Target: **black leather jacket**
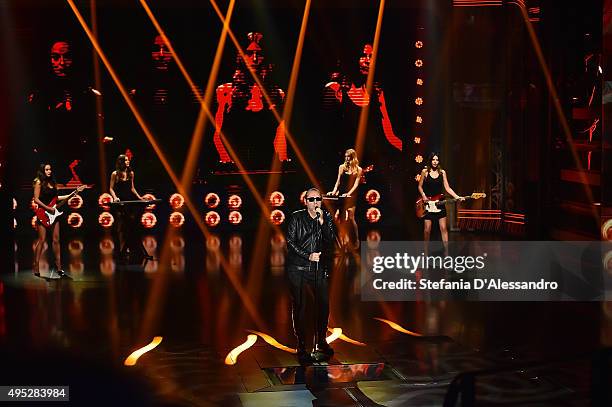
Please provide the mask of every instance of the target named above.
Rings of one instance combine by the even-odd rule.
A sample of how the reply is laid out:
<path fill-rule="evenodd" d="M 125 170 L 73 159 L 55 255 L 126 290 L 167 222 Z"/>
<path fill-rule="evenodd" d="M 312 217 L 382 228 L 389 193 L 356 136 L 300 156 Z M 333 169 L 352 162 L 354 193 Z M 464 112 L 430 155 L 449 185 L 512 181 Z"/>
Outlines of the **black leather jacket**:
<path fill-rule="evenodd" d="M 298 270 L 316 270 L 316 262 L 311 262 L 309 259 L 310 254 L 314 252 L 321 252 L 318 270 L 329 270 L 333 258 L 335 245 L 337 241 L 336 232 L 333 217 L 327 210 L 323 209 L 324 222 L 322 226 L 317 219 L 312 219 L 305 208 L 292 213 L 288 223 L 286 239 L 288 248 L 287 271 Z"/>

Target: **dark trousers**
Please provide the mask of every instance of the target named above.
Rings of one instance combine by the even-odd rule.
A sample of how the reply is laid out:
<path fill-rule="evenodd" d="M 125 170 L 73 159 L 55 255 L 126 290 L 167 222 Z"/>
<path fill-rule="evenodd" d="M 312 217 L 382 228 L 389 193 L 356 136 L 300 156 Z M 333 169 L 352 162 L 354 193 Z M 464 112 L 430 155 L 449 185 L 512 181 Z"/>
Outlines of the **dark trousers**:
<path fill-rule="evenodd" d="M 307 286 L 310 286 L 315 298 L 316 309 L 314 313 L 316 339 L 320 345 L 325 341 L 329 314 L 329 298 L 328 279 L 323 271 L 296 270 L 289 267 L 287 273 L 290 286 L 290 290 L 292 299 L 292 319 L 294 331 L 297 341 L 298 351 L 305 349 L 306 343 L 305 338 L 306 312 L 306 299 L 305 295 Z"/>

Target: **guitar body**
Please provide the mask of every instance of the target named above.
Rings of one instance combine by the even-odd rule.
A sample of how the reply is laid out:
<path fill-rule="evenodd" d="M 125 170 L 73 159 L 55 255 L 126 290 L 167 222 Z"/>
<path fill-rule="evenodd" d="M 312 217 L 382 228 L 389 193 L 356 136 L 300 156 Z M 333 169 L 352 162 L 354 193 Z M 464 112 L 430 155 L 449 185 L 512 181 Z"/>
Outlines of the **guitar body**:
<path fill-rule="evenodd" d="M 424 218 L 427 213 L 434 213 L 441 212 L 441 209 L 436 205 L 443 197 L 442 193 L 428 198 L 430 200 L 426 202 L 421 198 L 417 200 L 415 206 L 416 216 L 419 218 Z"/>
<path fill-rule="evenodd" d="M 57 200 L 57 196 L 51 200 L 51 202 L 46 206 L 54 207 L 54 213 L 47 212 L 44 208 L 40 207 L 36 209 L 35 213 L 37 218 L 41 223 L 44 227 L 48 228 L 55 222 L 56 218 L 63 214 L 63 212 L 61 212 L 56 208 Z"/>

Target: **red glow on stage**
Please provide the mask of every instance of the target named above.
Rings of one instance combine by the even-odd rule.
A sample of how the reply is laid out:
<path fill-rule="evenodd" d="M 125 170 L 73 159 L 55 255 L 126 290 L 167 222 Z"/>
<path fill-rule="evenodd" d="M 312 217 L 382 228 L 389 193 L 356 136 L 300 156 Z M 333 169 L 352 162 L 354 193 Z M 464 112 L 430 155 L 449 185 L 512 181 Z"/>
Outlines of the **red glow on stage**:
<path fill-rule="evenodd" d="M 417 78 L 416 83 L 418 86 L 422 86 L 424 83 L 423 79 L 419 78 Z"/>
<path fill-rule="evenodd" d="M 68 249 L 72 257 L 73 256 L 77 256 L 81 254 L 83 250 L 84 246 L 82 241 L 80 240 L 71 240 L 68 245 Z"/>
<path fill-rule="evenodd" d="M 419 49 L 423 47 L 423 42 L 421 41 L 416 41 L 415 43 L 415 47 Z"/>
<path fill-rule="evenodd" d="M 83 223 L 83 218 L 80 214 L 76 213 L 72 213 L 67 217 L 67 222 L 71 227 L 76 229 L 81 227 Z"/>
<path fill-rule="evenodd" d="M 423 99 L 421 97 L 417 97 L 415 100 L 415 104 L 420 106 L 421 105 L 423 104 Z"/>
<path fill-rule="evenodd" d="M 147 193 L 148 194 L 145 194 L 141 197 L 145 200 L 153 200 L 157 199 L 153 194 Z M 146 206 L 145 210 L 150 211 L 155 209 L 156 207 L 155 203 L 150 205 Z"/>
<path fill-rule="evenodd" d="M 219 205 L 220 201 L 219 195 L 215 193 L 209 193 L 205 196 L 204 201 L 205 205 L 210 208 L 215 208 Z"/>
<path fill-rule="evenodd" d="M 240 212 L 236 211 L 231 211 L 228 216 L 229 223 L 234 225 L 239 224 L 242 222 L 242 216 Z"/>
<path fill-rule="evenodd" d="M 169 221 L 170 225 L 176 228 L 177 228 L 183 225 L 185 221 L 185 218 L 183 214 L 179 212 L 173 212 L 169 217 Z"/>
<path fill-rule="evenodd" d="M 99 196 L 98 201 L 99 206 L 105 210 L 107 212 L 110 208 L 109 203 L 113 200 L 112 196 L 108 193 L 104 193 Z"/>
<path fill-rule="evenodd" d="M 78 195 L 76 195 L 74 196 L 68 200 L 68 206 L 72 209 L 79 209 L 81 208 L 83 204 L 83 199 Z"/>
<path fill-rule="evenodd" d="M 156 225 L 157 221 L 157 220 L 156 216 L 152 213 L 148 212 L 146 212 L 142 215 L 141 219 L 141 223 L 144 227 L 148 229 L 152 228 Z"/>
<path fill-rule="evenodd" d="M 205 222 L 209 227 L 213 227 L 217 226 L 220 222 L 220 215 L 215 211 L 210 211 L 206 213 L 205 218 Z"/>
<path fill-rule="evenodd" d="M 170 205 L 172 209 L 177 210 L 181 208 L 184 204 L 185 200 L 183 196 L 179 193 L 175 193 L 170 196 L 169 201 Z"/>
<path fill-rule="evenodd" d="M 423 161 L 423 157 L 421 155 L 417 155 L 416 157 L 415 155 L 415 161 L 418 163 L 422 163 Z"/>
<path fill-rule="evenodd" d="M 279 225 L 283 223 L 285 219 L 285 214 L 280 210 L 276 209 L 271 212 L 270 216 L 270 220 L 273 225 Z"/>
<path fill-rule="evenodd" d="M 108 238 L 105 238 L 100 241 L 99 246 L 100 252 L 105 255 L 109 255 L 113 253 L 114 247 L 114 243 L 112 239 Z"/>
<path fill-rule="evenodd" d="M 420 144 L 421 142 L 421 138 L 419 137 L 414 137 L 414 143 L 416 144 Z"/>
<path fill-rule="evenodd" d="M 416 123 L 422 124 L 423 122 L 423 118 L 420 116 L 416 116 Z"/>
<path fill-rule="evenodd" d="M 234 210 L 235 210 L 239 209 L 242 205 L 242 199 L 239 195 L 233 194 L 228 199 L 228 205 L 229 209 Z"/>
<path fill-rule="evenodd" d="M 381 197 L 380 193 L 376 190 L 375 189 L 371 189 L 366 193 L 365 198 L 369 205 L 375 205 L 379 202 Z"/>
<path fill-rule="evenodd" d="M 114 218 L 112 214 L 108 212 L 103 212 L 99 215 L 98 220 L 98 222 L 101 226 L 105 228 L 109 228 L 113 225 L 114 221 Z"/>
<path fill-rule="evenodd" d="M 421 67 L 423 66 L 423 61 L 421 59 L 417 59 L 415 62 L 415 66 L 420 68 Z"/>
<path fill-rule="evenodd" d="M 270 196 L 269 200 L 272 206 L 275 207 L 279 207 L 283 205 L 285 200 L 285 198 L 283 194 L 279 191 L 274 191 Z"/>
<path fill-rule="evenodd" d="M 375 223 L 379 221 L 381 217 L 381 211 L 376 208 L 372 207 L 367 210 L 366 215 L 366 219 L 371 223 Z"/>

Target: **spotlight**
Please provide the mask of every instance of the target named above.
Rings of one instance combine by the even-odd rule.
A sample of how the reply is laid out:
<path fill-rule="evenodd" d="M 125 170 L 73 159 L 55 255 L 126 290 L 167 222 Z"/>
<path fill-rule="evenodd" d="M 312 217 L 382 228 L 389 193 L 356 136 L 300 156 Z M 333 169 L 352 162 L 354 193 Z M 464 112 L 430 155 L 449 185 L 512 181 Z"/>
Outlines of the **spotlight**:
<path fill-rule="evenodd" d="M 242 199 L 239 195 L 233 194 L 228 199 L 228 206 L 230 210 L 235 210 L 239 209 L 242 205 Z"/>
<path fill-rule="evenodd" d="M 141 218 L 141 223 L 144 227 L 148 229 L 152 228 L 156 225 L 157 221 L 156 217 L 153 213 L 149 212 L 144 212 Z"/>
<path fill-rule="evenodd" d="M 80 214 L 76 213 L 72 213 L 67 217 L 67 222 L 71 227 L 76 229 L 81 227 L 83 223 L 83 218 Z"/>
<path fill-rule="evenodd" d="M 421 97 L 417 97 L 415 100 L 415 104 L 420 106 L 421 105 L 423 104 L 423 99 Z"/>
<path fill-rule="evenodd" d="M 417 163 L 421 163 L 423 161 L 423 157 L 421 155 L 417 155 L 416 157 L 415 155 L 415 160 Z"/>
<path fill-rule="evenodd" d="M 109 228 L 113 225 L 114 221 L 114 218 L 112 214 L 108 212 L 103 212 L 99 215 L 98 220 L 98 222 L 101 226 L 105 228 Z"/>
<path fill-rule="evenodd" d="M 236 211 L 231 211 L 228 217 L 230 224 L 235 224 L 233 225 L 240 224 L 242 221 L 242 216 L 240 212 Z"/>
<path fill-rule="evenodd" d="M 205 214 L 205 222 L 208 226 L 213 227 L 217 226 L 220 222 L 220 218 L 219 214 L 215 211 L 210 211 Z M 217 200 L 217 204 L 218 206 L 218 202 Z"/>
<path fill-rule="evenodd" d="M 184 204 L 185 201 L 183 196 L 179 193 L 175 193 L 170 196 L 169 200 L 170 206 L 171 204 L 172 209 L 177 210 L 181 208 Z"/>
<path fill-rule="evenodd" d="M 423 43 L 423 42 L 419 40 L 420 41 L 416 41 L 415 43 L 415 47 L 420 49 L 421 48 L 422 48 L 424 44 Z"/>
<path fill-rule="evenodd" d="M 381 197 L 380 193 L 376 190 L 375 189 L 371 189 L 366 192 L 365 197 L 366 201 L 371 205 L 375 205 L 379 202 Z"/>
<path fill-rule="evenodd" d="M 415 62 L 415 66 L 420 68 L 421 67 L 423 66 L 423 61 L 421 59 L 417 59 Z"/>
<path fill-rule="evenodd" d="M 273 225 L 279 225 L 283 223 L 285 219 L 285 214 L 280 210 L 276 209 L 271 212 L 270 216 L 270 220 Z"/>
<path fill-rule="evenodd" d="M 212 208 L 216 208 L 219 204 L 220 200 L 219 196 L 215 193 L 208 193 L 204 199 L 204 201 L 207 207 Z"/>
<path fill-rule="evenodd" d="M 68 200 L 68 205 L 71 209 L 75 210 L 81 208 L 83 204 L 83 200 L 79 195 L 75 195 Z"/>
<path fill-rule="evenodd" d="M 299 199 L 302 204 L 302 205 L 306 206 L 305 199 L 307 191 L 303 191 L 300 195 L 300 198 Z"/>
<path fill-rule="evenodd" d="M 423 120 L 421 116 L 416 116 L 416 123 L 422 124 L 423 122 Z"/>
<path fill-rule="evenodd" d="M 416 83 L 418 86 L 422 86 L 424 82 L 423 81 L 421 78 L 418 78 L 416 82 Z"/>
<path fill-rule="evenodd" d="M 183 214 L 179 212 L 172 212 L 169 217 L 169 221 L 170 225 L 176 228 L 180 227 L 184 224 L 185 220 L 185 218 Z"/>
<path fill-rule="evenodd" d="M 105 210 L 106 211 L 110 210 L 110 206 L 108 204 L 113 200 L 112 196 L 108 193 L 104 193 L 99 196 L 98 201 L 99 206 Z"/>
<path fill-rule="evenodd" d="M 15 198 L 13 198 L 13 210 L 16 210 L 17 206 L 17 202 Z"/>
<path fill-rule="evenodd" d="M 366 219 L 371 223 L 375 223 L 379 221 L 381 216 L 381 212 L 376 208 L 372 207 L 367 210 L 366 215 Z"/>
<path fill-rule="evenodd" d="M 17 222 L 15 218 L 14 219 L 14 228 L 15 230 L 17 226 Z"/>
<path fill-rule="evenodd" d="M 421 140 L 421 138 L 419 137 L 414 137 L 414 143 L 416 144 L 420 144 Z"/>
<path fill-rule="evenodd" d="M 269 200 L 272 206 L 275 207 L 279 207 L 283 205 L 285 200 L 285 198 L 283 194 L 279 191 L 274 191 L 270 196 Z"/>
<path fill-rule="evenodd" d="M 142 196 L 143 199 L 148 200 L 155 200 L 156 198 L 153 194 L 147 193 Z M 145 210 L 150 211 L 155 209 L 156 207 L 155 203 L 150 205 L 146 206 Z"/>

